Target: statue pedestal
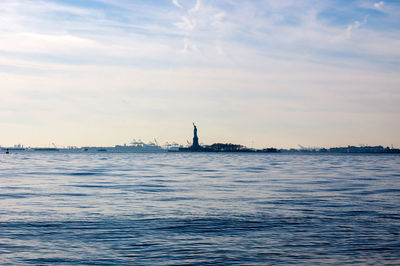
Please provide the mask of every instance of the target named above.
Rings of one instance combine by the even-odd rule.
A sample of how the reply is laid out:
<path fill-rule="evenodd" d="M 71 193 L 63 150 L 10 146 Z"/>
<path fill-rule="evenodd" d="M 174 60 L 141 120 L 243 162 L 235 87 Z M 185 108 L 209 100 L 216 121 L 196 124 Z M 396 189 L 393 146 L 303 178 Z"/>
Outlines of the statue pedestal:
<path fill-rule="evenodd" d="M 198 138 L 196 135 L 193 139 L 193 142 L 192 147 L 200 148 L 198 147 L 200 147 L 198 142 Z"/>

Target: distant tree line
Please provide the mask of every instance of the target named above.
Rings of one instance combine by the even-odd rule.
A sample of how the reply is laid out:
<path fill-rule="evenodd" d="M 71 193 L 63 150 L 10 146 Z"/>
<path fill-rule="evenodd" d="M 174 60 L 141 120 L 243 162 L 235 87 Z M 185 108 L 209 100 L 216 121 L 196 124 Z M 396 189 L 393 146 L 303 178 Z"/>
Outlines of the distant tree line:
<path fill-rule="evenodd" d="M 396 149 L 387 147 L 379 146 L 348 146 L 346 147 L 336 147 L 325 149 L 327 148 L 320 148 L 298 149 L 291 149 L 287 150 L 283 149 L 279 150 L 282 152 L 303 152 L 324 153 L 389 153 L 387 154 L 394 153 L 400 153 L 400 149 Z"/>

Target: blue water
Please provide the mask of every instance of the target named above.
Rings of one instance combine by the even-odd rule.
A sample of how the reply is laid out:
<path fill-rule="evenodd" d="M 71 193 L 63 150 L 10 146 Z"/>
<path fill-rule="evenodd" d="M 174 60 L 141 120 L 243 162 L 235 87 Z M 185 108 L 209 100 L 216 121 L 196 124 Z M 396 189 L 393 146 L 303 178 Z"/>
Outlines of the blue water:
<path fill-rule="evenodd" d="M 376 155 L 332 155 L 167 153 L 163 154 L 99 154 L 28 152 L 0 155 L 0 265 L 32 264 L 41 265 L 109 265 L 233 264 L 259 265 L 280 264 L 400 264 L 400 156 Z"/>

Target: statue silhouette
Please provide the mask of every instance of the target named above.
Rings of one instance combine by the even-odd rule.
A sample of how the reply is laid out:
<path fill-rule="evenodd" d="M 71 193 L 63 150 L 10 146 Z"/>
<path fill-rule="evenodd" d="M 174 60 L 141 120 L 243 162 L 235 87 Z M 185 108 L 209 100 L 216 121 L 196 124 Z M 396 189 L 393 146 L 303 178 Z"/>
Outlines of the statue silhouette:
<path fill-rule="evenodd" d="M 194 132 L 192 148 L 196 149 L 200 147 L 198 142 L 197 129 L 196 125 L 193 123 L 194 129 L 193 133 Z"/>
<path fill-rule="evenodd" d="M 197 128 L 195 124 L 193 122 L 194 130 L 194 137 L 197 137 Z"/>

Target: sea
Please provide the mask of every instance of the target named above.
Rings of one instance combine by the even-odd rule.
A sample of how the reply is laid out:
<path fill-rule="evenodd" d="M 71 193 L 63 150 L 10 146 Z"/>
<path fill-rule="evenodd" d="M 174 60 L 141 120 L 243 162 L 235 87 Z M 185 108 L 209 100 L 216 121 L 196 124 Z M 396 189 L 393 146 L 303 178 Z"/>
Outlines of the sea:
<path fill-rule="evenodd" d="M 202 153 L 90 153 L 46 152 L 13 152 L 0 154 L 0 265 L 291 265 L 400 265 L 400 156 L 368 154 L 310 154 Z"/>

